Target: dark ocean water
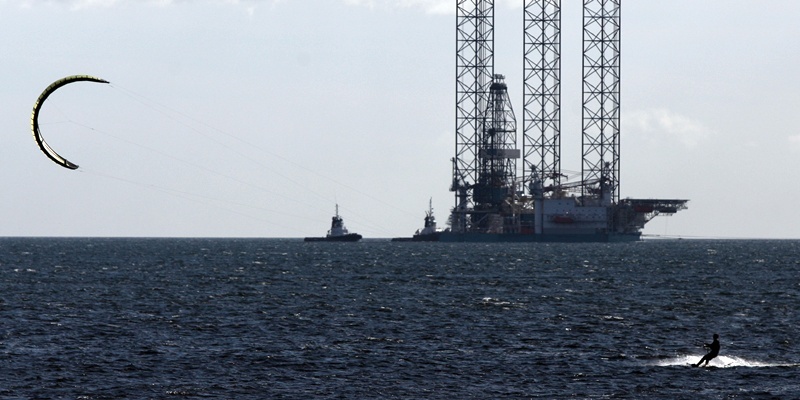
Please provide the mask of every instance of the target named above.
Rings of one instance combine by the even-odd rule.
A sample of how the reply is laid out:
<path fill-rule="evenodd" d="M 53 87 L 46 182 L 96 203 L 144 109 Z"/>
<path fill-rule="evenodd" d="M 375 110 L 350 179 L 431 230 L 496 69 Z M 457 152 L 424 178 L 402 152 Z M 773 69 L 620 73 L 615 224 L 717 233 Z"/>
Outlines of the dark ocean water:
<path fill-rule="evenodd" d="M 335 399 L 662 398 L 745 399 L 800 398 L 800 241 L 649 241 L 627 244 L 462 244 L 366 242 L 356 243 L 309 243 L 287 240 L 183 239 L 0 239 L 0 399 L 115 399 L 120 398 Z M 710 342 L 713 332 L 721 335 L 722 351 L 710 368 L 690 368 L 704 353 L 700 341 Z"/>

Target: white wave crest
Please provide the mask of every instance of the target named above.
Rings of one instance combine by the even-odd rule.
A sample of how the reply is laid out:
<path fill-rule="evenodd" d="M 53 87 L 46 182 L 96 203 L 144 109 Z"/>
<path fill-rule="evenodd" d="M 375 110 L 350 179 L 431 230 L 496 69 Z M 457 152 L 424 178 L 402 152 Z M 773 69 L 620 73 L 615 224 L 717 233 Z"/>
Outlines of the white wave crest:
<path fill-rule="evenodd" d="M 708 364 L 709 367 L 723 368 L 740 367 L 762 368 L 773 367 L 798 367 L 800 364 L 767 362 L 742 358 L 733 356 L 725 356 L 721 355 L 711 360 Z M 657 361 L 654 365 L 661 366 L 690 366 L 695 364 L 704 356 L 702 355 L 683 355 L 663 360 Z"/>

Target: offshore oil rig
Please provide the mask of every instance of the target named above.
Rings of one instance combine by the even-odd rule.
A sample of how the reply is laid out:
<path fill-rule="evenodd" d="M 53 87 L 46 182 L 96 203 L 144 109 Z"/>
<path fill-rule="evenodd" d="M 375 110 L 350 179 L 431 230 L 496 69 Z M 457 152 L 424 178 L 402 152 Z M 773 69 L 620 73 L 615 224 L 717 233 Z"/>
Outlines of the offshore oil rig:
<path fill-rule="evenodd" d="M 457 0 L 456 37 L 456 104 L 455 155 L 452 159 L 452 183 L 450 189 L 455 195 L 455 203 L 448 217 L 448 229 L 414 235 L 414 240 L 501 242 L 555 241 L 586 242 L 638 241 L 645 224 L 657 215 L 671 215 L 685 208 L 688 200 L 620 198 L 620 0 L 583 0 L 583 62 L 582 167 L 580 181 L 567 182 L 561 170 L 561 27 L 561 0 L 524 0 L 524 53 L 523 112 L 521 150 L 517 138 L 517 125 L 504 76 L 494 72 L 494 0 Z"/>

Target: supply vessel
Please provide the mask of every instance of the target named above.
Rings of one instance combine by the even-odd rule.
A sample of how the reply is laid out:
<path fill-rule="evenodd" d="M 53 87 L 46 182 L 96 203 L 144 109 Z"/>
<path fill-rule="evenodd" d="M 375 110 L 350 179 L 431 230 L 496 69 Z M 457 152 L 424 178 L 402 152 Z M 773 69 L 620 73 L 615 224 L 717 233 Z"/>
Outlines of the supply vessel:
<path fill-rule="evenodd" d="M 423 228 L 417 230 L 411 238 L 403 237 L 393 238 L 392 241 L 397 242 L 405 241 L 424 242 L 432 242 L 440 240 L 440 235 L 444 232 L 437 227 L 437 223 L 433 212 L 432 199 L 429 199 L 429 208 L 425 213 Z"/>
<path fill-rule="evenodd" d="M 362 239 L 362 235 L 355 233 L 350 233 L 344 224 L 343 219 L 339 214 L 338 209 L 338 204 L 336 204 L 336 210 L 331 222 L 331 227 L 328 231 L 326 237 L 306 237 L 303 241 L 310 242 L 356 242 Z"/>

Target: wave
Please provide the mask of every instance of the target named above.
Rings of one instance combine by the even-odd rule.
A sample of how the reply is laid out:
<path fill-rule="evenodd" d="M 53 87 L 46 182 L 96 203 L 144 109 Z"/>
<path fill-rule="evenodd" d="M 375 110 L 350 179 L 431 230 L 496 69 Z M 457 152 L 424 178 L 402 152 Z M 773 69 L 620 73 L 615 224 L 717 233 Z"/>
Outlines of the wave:
<path fill-rule="evenodd" d="M 733 356 L 723 356 L 721 355 L 711 360 L 708 364 L 709 367 L 724 368 L 740 367 L 759 368 L 784 367 L 800 367 L 800 363 L 785 363 L 765 362 L 756 360 L 752 360 Z M 690 366 L 695 364 L 704 356 L 702 355 L 683 355 L 658 361 L 654 364 L 658 366 Z"/>

